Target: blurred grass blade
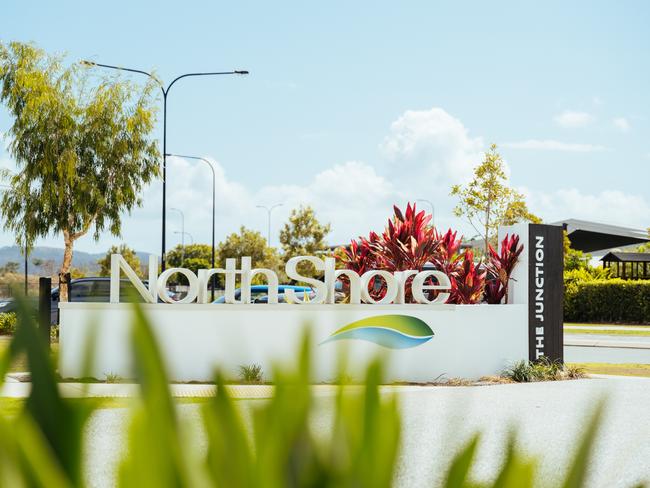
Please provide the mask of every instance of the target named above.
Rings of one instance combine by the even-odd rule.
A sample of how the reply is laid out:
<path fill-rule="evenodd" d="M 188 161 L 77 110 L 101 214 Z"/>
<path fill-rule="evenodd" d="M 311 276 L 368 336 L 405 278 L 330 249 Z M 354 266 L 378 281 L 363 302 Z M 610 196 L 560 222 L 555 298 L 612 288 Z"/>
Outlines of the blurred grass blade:
<path fill-rule="evenodd" d="M 466 486 L 468 486 L 467 481 L 472 464 L 473 463 L 480 436 L 477 433 L 454 458 L 449 469 L 445 485 L 446 488 L 460 488 Z"/>
<path fill-rule="evenodd" d="M 73 486 L 58 464 L 47 441 L 43 436 L 38 427 L 29 416 L 23 415 L 10 425 L 5 425 L 4 421 L 0 419 L 0 437 L 2 441 L 0 449 L 0 455 L 3 459 L 0 463 L 0 480 L 1 486 L 13 487 L 18 486 L 24 486 L 50 488 L 63 488 Z M 12 463 L 14 481 L 5 485 L 6 470 L 1 468 L 8 463 Z M 83 486 L 80 482 L 74 486 Z M 7 457 L 9 451 L 13 452 Z"/>
<path fill-rule="evenodd" d="M 132 327 L 132 342 L 136 374 L 141 390 L 141 406 L 137 408 L 132 420 L 129 432 L 129 456 L 124 458 L 120 470 L 120 486 L 138 488 L 149 486 L 163 487 L 192 486 L 190 473 L 184 457 L 179 427 L 160 350 L 156 343 L 152 330 L 141 307 L 134 303 L 134 315 Z"/>
<path fill-rule="evenodd" d="M 586 486 L 587 471 L 594 444 L 596 439 L 600 423 L 602 421 L 604 409 L 604 401 L 601 400 L 594 411 L 588 424 L 577 450 L 569 467 L 569 471 L 563 485 L 564 488 L 578 488 Z"/>
<path fill-rule="evenodd" d="M 498 476 L 491 488 L 526 488 L 533 487 L 534 483 L 535 465 L 533 461 L 526 458 L 516 450 L 516 441 L 515 434 L 511 433 L 508 438 L 506 454 L 504 461 Z"/>
<path fill-rule="evenodd" d="M 254 486 L 254 466 L 249 437 L 244 427 L 241 417 L 227 391 L 222 375 L 218 374 L 216 379 L 217 389 L 216 396 L 207 403 L 203 411 L 207 437 L 209 443 L 207 457 L 208 470 L 216 486 L 245 488 Z"/>
<path fill-rule="evenodd" d="M 32 379 L 32 388 L 25 407 L 25 413 L 29 413 L 49 443 L 52 453 L 71 482 L 76 485 L 80 485 L 82 481 L 82 444 L 83 428 L 93 409 L 93 405 L 89 403 L 73 403 L 62 398 L 59 393 L 54 367 L 50 359 L 48 346 L 33 319 L 26 301 L 20 296 L 16 296 L 18 308 L 18 321 L 16 331 L 10 347 L 11 360 L 15 359 L 22 351 L 26 352 Z"/>

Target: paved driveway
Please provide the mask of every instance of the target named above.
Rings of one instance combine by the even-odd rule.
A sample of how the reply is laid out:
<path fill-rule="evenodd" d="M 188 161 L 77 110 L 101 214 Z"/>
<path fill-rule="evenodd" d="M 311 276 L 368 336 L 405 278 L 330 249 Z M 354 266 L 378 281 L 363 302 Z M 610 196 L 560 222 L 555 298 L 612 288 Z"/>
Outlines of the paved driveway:
<path fill-rule="evenodd" d="M 480 478 L 493 477 L 496 471 L 495 460 L 502 459 L 505 436 L 511 427 L 518 428 L 520 444 L 530 453 L 542 455 L 540 481 L 558 480 L 587 415 L 600 398 L 608 397 L 608 407 L 596 449 L 589 486 L 607 488 L 629 486 L 635 481 L 650 480 L 650 379 L 626 378 L 600 378 L 570 381 L 476 387 L 412 387 L 386 388 L 386 394 L 398 393 L 403 414 L 403 444 L 396 486 L 408 487 L 437 486 L 450 455 L 478 429 L 484 433 L 479 450 L 475 475 Z M 122 409 L 107 409 L 96 413 L 88 429 L 90 448 L 88 463 L 92 486 L 111 486 L 110 470 L 122 448 L 126 412 Z M 314 420 L 314 430 L 326 436 L 330 429 L 332 388 L 318 388 L 318 413 Z M 199 405 L 180 405 L 181 415 L 195 435 L 193 446 L 200 451 L 205 450 L 205 439 L 199 429 Z M 237 402 L 244 408 L 255 408 L 255 400 Z"/>

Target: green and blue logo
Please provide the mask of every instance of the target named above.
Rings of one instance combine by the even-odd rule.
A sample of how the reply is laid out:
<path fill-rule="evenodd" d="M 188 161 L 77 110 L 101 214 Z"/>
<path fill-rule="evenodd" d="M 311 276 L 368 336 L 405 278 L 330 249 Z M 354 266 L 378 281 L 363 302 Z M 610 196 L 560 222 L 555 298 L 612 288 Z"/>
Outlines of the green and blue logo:
<path fill-rule="evenodd" d="M 351 323 L 335 331 L 324 343 L 347 339 L 355 339 L 369 341 L 390 349 L 402 349 L 416 347 L 430 340 L 434 334 L 431 328 L 422 320 L 412 316 L 404 315 L 380 315 L 362 319 Z"/>

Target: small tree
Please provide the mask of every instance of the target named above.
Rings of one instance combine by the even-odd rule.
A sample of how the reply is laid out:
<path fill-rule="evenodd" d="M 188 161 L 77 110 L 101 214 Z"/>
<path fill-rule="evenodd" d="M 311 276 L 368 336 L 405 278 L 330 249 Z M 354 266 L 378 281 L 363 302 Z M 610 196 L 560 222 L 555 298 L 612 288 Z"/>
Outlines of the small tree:
<path fill-rule="evenodd" d="M 170 267 L 181 267 L 191 269 L 195 274 L 200 269 L 207 269 L 211 268 L 211 260 L 212 246 L 205 244 L 192 244 L 184 246 L 178 245 L 167 253 L 167 262 Z"/>
<path fill-rule="evenodd" d="M 110 276 L 111 268 L 111 254 L 121 254 L 122 256 L 132 269 L 140 276 L 142 276 L 142 272 L 140 260 L 135 251 L 125 244 L 118 246 L 112 245 L 104 257 L 98 260 L 97 263 L 100 267 L 99 276 Z"/>
<path fill-rule="evenodd" d="M 0 268 L 3 274 L 15 273 L 19 273 L 18 272 L 20 268 L 20 264 L 17 262 L 9 261 L 1 268 Z"/>
<path fill-rule="evenodd" d="M 325 239 L 331 228 L 330 224 L 321 224 L 318 220 L 312 207 L 308 206 L 305 207 L 301 206 L 292 210 L 288 221 L 284 225 L 280 233 L 280 242 L 284 253 L 283 257 L 285 262 L 292 257 L 303 255 L 314 255 L 320 252 L 327 250 L 327 245 Z M 303 275 L 310 274 L 309 270 L 311 266 L 307 265 L 302 269 L 298 269 Z"/>
<path fill-rule="evenodd" d="M 484 255 L 487 256 L 490 239 L 496 236 L 498 227 L 502 225 L 509 225 L 523 221 L 540 222 L 540 219 L 528 211 L 523 195 L 508 186 L 508 180 L 506 176 L 503 159 L 497 151 L 497 147 L 494 143 L 485 154 L 483 162 L 474 169 L 474 178 L 466 186 L 454 185 L 450 195 L 459 197 L 459 201 L 454 210 L 454 214 L 459 217 L 465 217 L 477 233 L 484 238 Z"/>
<path fill-rule="evenodd" d="M 6 230 L 14 231 L 19 245 L 31 247 L 35 239 L 53 233 L 62 233 L 65 247 L 60 273 L 69 272 L 72 261 L 74 243 L 94 226 L 94 236 L 97 240 L 101 232 L 108 229 L 115 236 L 121 232 L 121 214 L 141 204 L 139 194 L 143 186 L 157 176 L 159 155 L 155 142 L 148 137 L 155 123 L 152 92 L 154 86 L 151 82 L 142 90 L 137 90 L 129 83 L 103 80 L 93 86 L 89 81 L 87 72 L 74 65 L 64 69 L 59 59 L 48 56 L 34 46 L 14 42 L 6 46 L 0 43 L 0 101 L 4 102 L 13 118 L 13 123 L 8 133 L 10 140 L 9 149 L 18 166 L 16 174 L 3 174 L 8 178 L 12 189 L 5 193 L 0 204 Z M 61 289 L 61 300 L 67 300 L 67 289 Z"/>
<path fill-rule="evenodd" d="M 240 259 L 245 256 L 250 256 L 254 267 L 262 267 L 271 269 L 275 271 L 281 281 L 285 278 L 281 260 L 276 249 L 268 246 L 267 241 L 260 232 L 248 229 L 241 225 L 239 232 L 228 235 L 224 241 L 219 244 L 218 248 L 218 252 L 220 263 L 225 264 L 225 258 L 233 258 Z M 258 280 L 263 278 L 259 277 Z"/>

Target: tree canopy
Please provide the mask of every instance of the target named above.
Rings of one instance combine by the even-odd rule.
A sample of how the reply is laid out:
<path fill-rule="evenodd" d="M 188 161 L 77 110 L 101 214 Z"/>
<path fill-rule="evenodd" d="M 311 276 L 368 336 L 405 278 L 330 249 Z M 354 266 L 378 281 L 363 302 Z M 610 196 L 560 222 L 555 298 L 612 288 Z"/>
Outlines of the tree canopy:
<path fill-rule="evenodd" d="M 110 276 L 111 268 L 111 254 L 121 254 L 130 267 L 135 271 L 138 276 L 142 276 L 141 262 L 135 251 L 125 244 L 122 244 L 118 246 L 112 245 L 105 256 L 97 261 L 97 263 L 100 267 L 99 276 Z"/>
<path fill-rule="evenodd" d="M 232 233 L 226 237 L 224 241 L 219 244 L 218 249 L 219 260 L 222 265 L 225 265 L 225 258 L 235 258 L 239 259 L 244 256 L 250 256 L 252 261 L 252 266 L 259 268 L 263 267 L 274 270 L 281 281 L 284 277 L 284 271 L 282 268 L 282 263 L 276 249 L 268 246 L 267 241 L 260 232 L 251 230 L 241 225 L 239 233 Z"/>
<path fill-rule="evenodd" d="M 541 221 L 538 217 L 529 212 L 523 195 L 508 186 L 508 180 L 503 159 L 497 151 L 497 147 L 494 143 L 485 154 L 484 159 L 475 169 L 473 179 L 466 185 L 453 185 L 450 195 L 459 197 L 459 201 L 454 210 L 454 214 L 459 217 L 465 217 L 477 233 L 483 237 L 485 245 L 485 255 L 488 255 L 488 243 L 497 233 L 499 226 L 512 224 L 525 221 L 537 223 Z"/>
<path fill-rule="evenodd" d="M 32 45 L 13 42 L 7 45 L 0 44 L 0 101 L 5 104 L 13 120 L 8 132 L 9 150 L 17 165 L 16 173 L 3 172 L 11 187 L 0 201 L 0 211 L 4 218 L 4 228 L 15 233 L 18 244 L 31 247 L 35 239 L 53 233 L 62 233 L 66 249 L 60 271 L 65 274 L 70 269 L 74 242 L 94 228 L 95 240 L 106 229 L 114 235 L 121 234 L 121 214 L 141 204 L 140 190 L 159 174 L 159 155 L 156 142 L 149 137 L 155 123 L 153 84 L 149 83 L 142 89 L 114 78 L 90 79 L 89 72 L 78 65 L 64 67 L 60 58 L 50 56 Z"/>
<path fill-rule="evenodd" d="M 311 206 L 301 206 L 297 209 L 293 209 L 288 220 L 284 225 L 280 233 L 280 241 L 283 251 L 283 257 L 285 262 L 292 257 L 304 255 L 314 256 L 320 252 L 327 250 L 326 236 L 330 233 L 331 227 L 329 223 L 325 224 L 321 224 L 317 218 L 315 212 Z M 313 266 L 308 263 L 301 263 L 298 269 L 303 275 L 313 275 Z"/>
<path fill-rule="evenodd" d="M 195 274 L 200 269 L 207 269 L 211 268 L 211 260 L 212 246 L 205 244 L 192 244 L 184 246 L 178 245 L 167 253 L 167 263 L 169 267 L 181 267 L 191 269 Z"/>

